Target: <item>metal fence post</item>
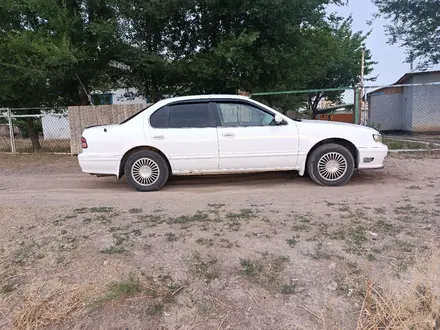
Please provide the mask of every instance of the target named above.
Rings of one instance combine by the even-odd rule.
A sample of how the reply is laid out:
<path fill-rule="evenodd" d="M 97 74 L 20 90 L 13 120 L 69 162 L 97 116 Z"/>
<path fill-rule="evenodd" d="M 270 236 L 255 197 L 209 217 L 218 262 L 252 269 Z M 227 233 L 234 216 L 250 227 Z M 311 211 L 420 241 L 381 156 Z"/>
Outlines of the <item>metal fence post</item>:
<path fill-rule="evenodd" d="M 16 147 L 15 142 L 14 129 L 12 119 L 12 113 L 10 108 L 7 108 L 7 113 L 9 130 L 10 136 L 11 150 L 13 154 L 16 154 Z"/>
<path fill-rule="evenodd" d="M 359 91 L 357 87 L 356 87 L 352 90 L 354 90 L 354 122 L 355 124 L 359 124 L 360 101 L 359 96 Z"/>

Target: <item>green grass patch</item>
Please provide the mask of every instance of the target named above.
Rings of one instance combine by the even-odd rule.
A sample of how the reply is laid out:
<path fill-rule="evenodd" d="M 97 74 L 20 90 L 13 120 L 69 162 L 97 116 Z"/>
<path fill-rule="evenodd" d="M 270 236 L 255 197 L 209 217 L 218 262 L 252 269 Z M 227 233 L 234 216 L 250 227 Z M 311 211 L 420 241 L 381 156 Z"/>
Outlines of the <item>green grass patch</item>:
<path fill-rule="evenodd" d="M 293 247 L 299 242 L 294 238 L 293 237 L 291 238 L 286 240 L 287 244 L 291 247 Z"/>
<path fill-rule="evenodd" d="M 126 249 L 120 246 L 113 246 L 106 248 L 102 250 L 101 249 L 101 253 L 106 254 L 121 254 L 128 251 Z"/>
<path fill-rule="evenodd" d="M 278 291 L 282 288 L 282 273 L 285 269 L 288 262 L 289 262 L 289 258 L 284 256 L 276 256 L 265 252 L 262 257 L 254 260 L 248 259 L 240 259 L 240 273 L 244 276 L 251 282 L 253 282 L 267 289 Z"/>
<path fill-rule="evenodd" d="M 179 217 L 173 218 L 169 218 L 168 221 L 169 224 L 186 224 L 198 222 L 210 221 L 209 215 L 205 212 L 197 211 L 198 212 L 192 215 L 184 215 Z"/>
<path fill-rule="evenodd" d="M 129 213 L 132 214 L 140 214 L 144 211 L 140 208 L 133 208 L 129 210 Z"/>
<path fill-rule="evenodd" d="M 230 219 L 250 219 L 255 217 L 256 216 L 253 210 L 251 209 L 242 209 L 238 212 L 234 213 L 232 212 L 227 214 L 226 217 Z"/>
<path fill-rule="evenodd" d="M 160 315 L 163 313 L 165 305 L 161 302 L 154 302 L 153 304 L 148 307 L 146 311 L 147 315 L 154 316 Z"/>
<path fill-rule="evenodd" d="M 208 283 L 220 276 L 220 270 L 217 257 L 212 256 L 202 257 L 199 252 L 194 252 L 190 260 L 190 270 L 193 275 L 202 279 Z"/>
<path fill-rule="evenodd" d="M 112 207 L 93 207 L 89 209 L 89 212 L 94 213 L 106 213 L 113 212 L 114 210 L 114 208 Z"/>
<path fill-rule="evenodd" d="M 385 138 L 383 143 L 388 146 L 389 149 L 392 150 L 415 149 L 413 150 L 428 149 L 429 149 L 429 145 L 427 144 L 420 143 L 408 141 L 396 140 L 387 139 Z"/>
<path fill-rule="evenodd" d="M 294 294 L 296 291 L 296 286 L 297 286 L 295 282 L 291 281 L 291 282 L 287 284 L 283 284 L 280 289 L 280 291 L 282 294 L 289 295 Z"/>
<path fill-rule="evenodd" d="M 110 283 L 104 296 L 102 300 L 104 301 L 117 300 L 127 298 L 134 296 L 138 294 L 142 291 L 142 286 L 138 278 L 130 274 L 130 277 L 123 281 Z"/>
<path fill-rule="evenodd" d="M 178 241 L 179 237 L 176 234 L 172 233 L 166 233 L 165 236 L 167 241 L 169 242 L 173 242 Z"/>

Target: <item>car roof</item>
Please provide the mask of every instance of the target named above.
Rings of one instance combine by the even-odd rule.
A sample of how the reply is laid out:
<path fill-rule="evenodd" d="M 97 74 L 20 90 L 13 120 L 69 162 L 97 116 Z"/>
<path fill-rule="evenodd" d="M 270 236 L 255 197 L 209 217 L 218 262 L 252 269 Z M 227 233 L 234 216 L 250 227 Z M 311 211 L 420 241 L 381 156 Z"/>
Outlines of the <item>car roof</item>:
<path fill-rule="evenodd" d="M 240 95 L 217 94 L 212 94 L 210 95 L 196 95 L 186 96 L 176 97 L 164 99 L 160 101 L 161 103 L 166 104 L 182 101 L 202 100 L 213 99 L 213 100 L 218 99 L 228 99 L 245 100 L 249 100 L 249 97 Z"/>

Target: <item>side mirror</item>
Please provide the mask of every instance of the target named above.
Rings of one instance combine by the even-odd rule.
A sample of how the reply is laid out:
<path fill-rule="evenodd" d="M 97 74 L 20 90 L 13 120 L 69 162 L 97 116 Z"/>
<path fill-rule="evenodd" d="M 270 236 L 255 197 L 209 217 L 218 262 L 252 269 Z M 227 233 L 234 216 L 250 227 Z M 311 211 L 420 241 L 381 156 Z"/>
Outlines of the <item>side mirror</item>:
<path fill-rule="evenodd" d="M 281 115 L 277 114 L 276 114 L 274 119 L 276 124 L 278 125 L 282 123 L 283 121 L 283 119 Z"/>

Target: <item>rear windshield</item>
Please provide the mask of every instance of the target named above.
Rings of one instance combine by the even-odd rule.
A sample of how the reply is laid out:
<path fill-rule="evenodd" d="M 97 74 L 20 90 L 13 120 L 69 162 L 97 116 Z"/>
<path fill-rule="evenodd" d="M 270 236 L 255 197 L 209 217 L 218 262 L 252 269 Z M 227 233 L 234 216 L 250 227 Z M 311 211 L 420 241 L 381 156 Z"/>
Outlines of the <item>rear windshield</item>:
<path fill-rule="evenodd" d="M 137 116 L 143 112 L 151 106 L 152 105 L 148 105 L 148 106 L 142 109 L 126 119 L 119 124 L 121 125 L 129 121 Z"/>

